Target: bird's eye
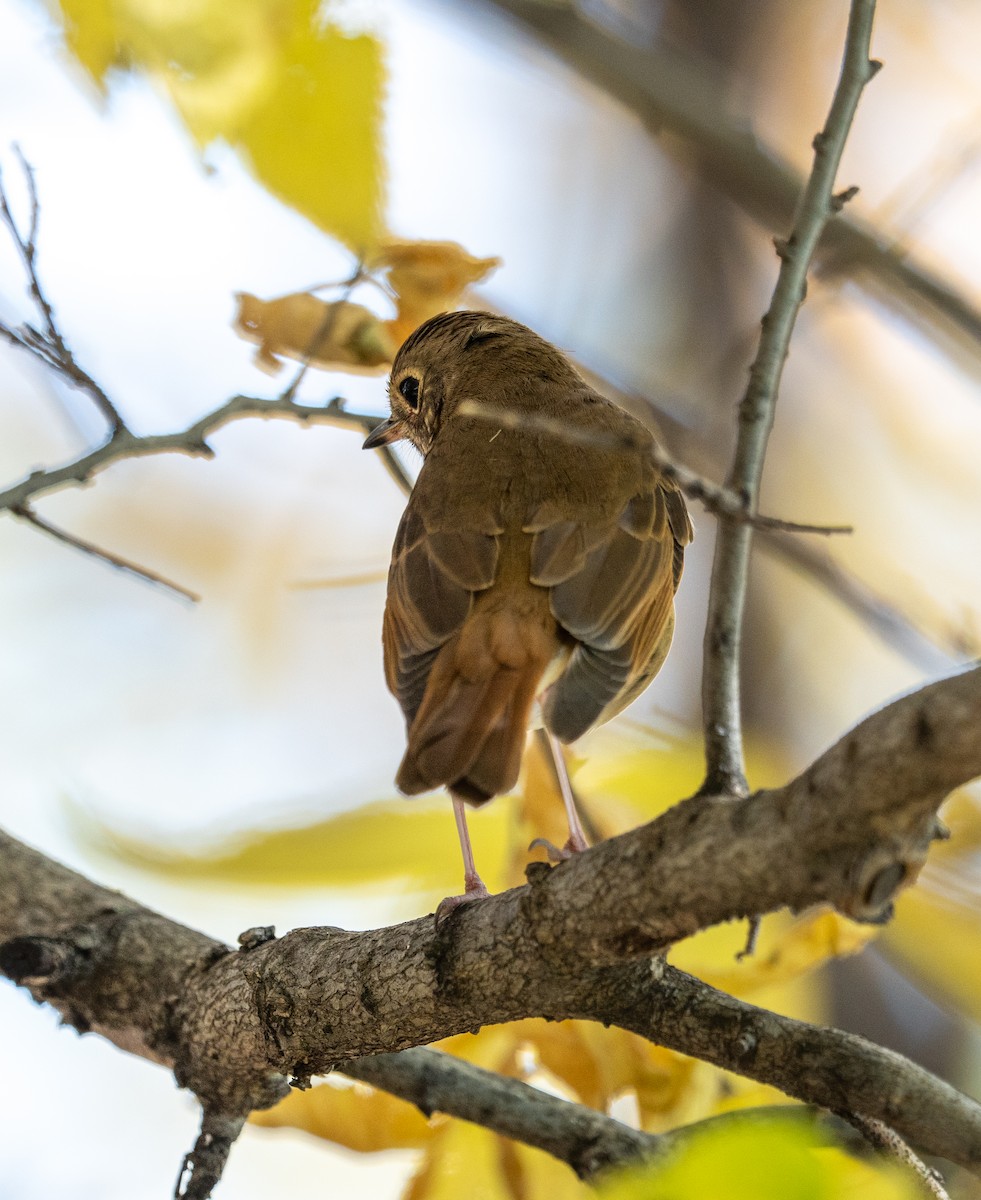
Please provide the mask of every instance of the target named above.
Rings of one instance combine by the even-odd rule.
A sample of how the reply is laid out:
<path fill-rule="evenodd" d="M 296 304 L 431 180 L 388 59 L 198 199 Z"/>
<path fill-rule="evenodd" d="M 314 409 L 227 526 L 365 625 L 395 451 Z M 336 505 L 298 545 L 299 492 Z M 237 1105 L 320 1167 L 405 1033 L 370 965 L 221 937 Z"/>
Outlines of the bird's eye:
<path fill-rule="evenodd" d="M 398 384 L 398 389 L 401 395 L 412 409 L 418 409 L 420 396 L 419 394 L 420 382 L 418 378 L 412 375 L 408 375 Z"/>

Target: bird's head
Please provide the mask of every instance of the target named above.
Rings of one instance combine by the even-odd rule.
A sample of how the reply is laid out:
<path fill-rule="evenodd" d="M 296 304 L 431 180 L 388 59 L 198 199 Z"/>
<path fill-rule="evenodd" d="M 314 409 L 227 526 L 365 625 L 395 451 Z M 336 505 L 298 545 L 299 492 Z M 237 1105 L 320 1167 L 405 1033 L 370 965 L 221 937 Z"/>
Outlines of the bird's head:
<path fill-rule="evenodd" d="M 377 426 L 363 443 L 367 450 L 407 438 L 423 455 L 427 454 L 442 427 L 463 399 L 507 405 L 511 398 L 527 398 L 532 380 L 537 384 L 580 382 L 570 365 L 557 350 L 524 325 L 496 315 L 477 311 L 443 313 L 426 321 L 403 343 L 394 360 L 389 382 L 391 417 Z"/>

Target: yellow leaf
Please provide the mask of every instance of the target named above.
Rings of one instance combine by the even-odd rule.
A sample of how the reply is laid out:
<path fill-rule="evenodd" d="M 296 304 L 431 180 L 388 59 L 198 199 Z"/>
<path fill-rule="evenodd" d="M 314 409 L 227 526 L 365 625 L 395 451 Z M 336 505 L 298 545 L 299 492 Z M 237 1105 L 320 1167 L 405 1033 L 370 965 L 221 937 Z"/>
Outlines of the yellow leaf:
<path fill-rule="evenodd" d="M 319 1085 L 304 1091 L 294 1090 L 273 1108 L 254 1112 L 250 1119 L 255 1124 L 269 1128 L 291 1127 L 302 1130 L 320 1138 L 362 1153 L 398 1148 L 417 1148 L 426 1146 L 433 1135 L 433 1126 L 416 1107 L 385 1092 L 347 1081 Z"/>
<path fill-rule="evenodd" d="M 309 361 L 313 366 L 374 371 L 389 365 L 396 348 L 379 317 L 361 305 L 346 301 L 327 303 L 305 291 L 266 301 L 248 293 L 238 293 L 236 297 L 239 307 L 235 322 L 236 331 L 246 339 L 259 344 L 255 362 L 273 374 L 283 366 L 277 355 L 284 355 L 299 361 Z"/>
<path fill-rule="evenodd" d="M 452 1054 L 473 1064 L 501 1074 L 512 1075 L 517 1073 L 516 1060 L 521 1044 L 517 1031 L 523 1023 L 514 1023 L 506 1025 L 484 1027 L 476 1033 L 465 1033 L 444 1039 L 437 1043 L 439 1049 Z"/>
<path fill-rule="evenodd" d="M 66 44 L 100 89 L 104 86 L 106 72 L 118 59 L 115 7 L 113 0 L 60 0 Z"/>
<path fill-rule="evenodd" d="M 817 1134 L 803 1122 L 759 1118 L 709 1124 L 689 1137 L 675 1155 L 664 1162 L 636 1167 L 601 1181 L 597 1194 L 600 1200 L 704 1200 L 711 1197 L 723 1197 L 727 1200 L 915 1200 L 919 1192 L 911 1180 L 894 1165 L 862 1162 L 823 1145 Z"/>
<path fill-rule="evenodd" d="M 424 1160 L 405 1195 L 405 1200 L 513 1200 L 586 1200 L 594 1195 L 591 1189 L 577 1180 L 571 1169 L 543 1152 L 504 1139 L 478 1126 L 452 1120 L 437 1129 L 427 1148 Z"/>
<path fill-rule="evenodd" d="M 737 959 L 746 942 L 748 927 L 746 922 L 735 922 L 705 930 L 671 948 L 669 958 L 673 964 L 722 990 L 763 1003 L 759 993 L 767 991 L 766 1005 L 786 1012 L 774 989 L 785 989 L 832 958 L 858 953 L 880 931 L 875 927 L 855 923 L 829 909 L 813 909 L 795 919 L 784 912 L 763 918 L 754 954 Z M 809 1019 L 822 1019 L 823 1012 L 801 1013 L 799 1005 L 793 1004 L 794 1014 Z M 792 989 L 784 994 L 794 996 Z"/>
<path fill-rule="evenodd" d="M 459 243 L 443 241 L 414 241 L 386 238 L 366 260 L 366 267 L 376 274 L 386 274 L 388 283 L 395 295 L 398 312 L 396 317 L 390 324 L 393 336 L 398 345 L 429 317 L 457 308 L 468 286 L 483 279 L 501 263 L 498 257 L 474 258 Z"/>
<path fill-rule="evenodd" d="M 950 841 L 936 844 L 914 887 L 905 890 L 896 901 L 896 918 L 883 932 L 884 948 L 914 974 L 921 986 L 977 1021 L 981 1019 L 981 996 L 978 989 L 978 971 L 981 960 L 981 870 L 978 853 L 981 842 L 981 801 L 967 788 L 954 794 L 941 814 L 951 831 Z"/>
<path fill-rule="evenodd" d="M 380 43 L 368 35 L 351 36 L 320 21 L 321 0 L 294 0 L 295 15 L 274 86 L 239 138 L 262 182 L 275 194 L 361 255 L 371 250 L 381 233 L 382 167 L 380 127 L 384 71 Z"/>
<path fill-rule="evenodd" d="M 251 833 L 197 854 L 169 848 L 106 828 L 77 815 L 81 834 L 121 858 L 170 875 L 289 887 L 333 885 L 351 887 L 398 879 L 408 888 L 442 897 L 459 888 L 462 870 L 459 847 L 448 800 L 383 801 L 300 828 Z M 471 814 L 469 822 L 475 850 L 489 880 L 494 880 L 505 857 L 506 805 L 498 803 Z"/>
<path fill-rule="evenodd" d="M 458 1200 L 465 1196 L 469 1200 L 508 1200 L 510 1193 L 500 1159 L 498 1138 L 479 1126 L 454 1121 L 446 1123 L 436 1130 L 421 1165 L 404 1195 L 404 1200 Z"/>
<path fill-rule="evenodd" d="M 705 767 L 701 737 L 693 733 L 673 737 L 651 729 L 630 734 L 630 723 L 621 718 L 620 726 L 605 728 L 590 736 L 589 755 L 574 772 L 576 790 L 585 797 L 597 819 L 609 833 L 619 832 L 655 818 L 682 799 L 693 794 L 703 779 Z M 763 745 L 750 743 L 747 747 L 749 774 L 753 786 L 768 786 L 787 779 L 787 767 L 776 750 Z"/>
<path fill-rule="evenodd" d="M 380 236 L 383 181 L 380 129 L 384 70 L 380 42 L 366 34 L 351 35 L 323 20 L 320 0 L 206 0 L 171 5 L 154 0 L 59 0 L 67 44 L 100 87 L 105 88 L 111 69 L 145 72 L 165 89 L 196 142 L 202 147 L 219 138 L 243 151 L 263 186 L 360 254 L 373 248 Z"/>

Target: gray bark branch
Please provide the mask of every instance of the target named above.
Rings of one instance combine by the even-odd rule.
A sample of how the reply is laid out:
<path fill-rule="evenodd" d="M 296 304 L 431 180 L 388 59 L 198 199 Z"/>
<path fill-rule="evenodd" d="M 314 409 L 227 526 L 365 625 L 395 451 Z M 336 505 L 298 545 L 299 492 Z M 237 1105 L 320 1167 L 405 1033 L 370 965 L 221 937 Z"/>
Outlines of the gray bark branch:
<path fill-rule="evenodd" d="M 650 956 L 661 947 L 720 920 L 824 902 L 860 919 L 883 919 L 896 889 L 913 880 L 936 833 L 936 810 L 949 790 L 981 773 L 981 666 L 905 696 L 872 715 L 787 785 L 742 798 L 701 796 L 683 802 L 649 824 L 596 847 L 555 868 L 533 864 L 528 885 L 462 908 L 437 931 L 431 916 L 364 933 L 311 927 L 268 940 L 250 937 L 238 952 L 97 886 L 8 837 L 0 837 L 0 969 L 58 1008 L 69 1022 L 172 1068 L 179 1083 L 194 1090 L 212 1119 L 231 1120 L 279 1099 L 290 1075 L 302 1080 L 369 1055 L 386 1054 L 491 1024 L 532 1017 L 592 1019 L 620 1025 L 664 1045 L 776 1086 L 799 1099 L 884 1122 L 920 1148 L 981 1172 L 981 1106 L 901 1057 L 848 1034 L 773 1015 L 719 992 Z"/>

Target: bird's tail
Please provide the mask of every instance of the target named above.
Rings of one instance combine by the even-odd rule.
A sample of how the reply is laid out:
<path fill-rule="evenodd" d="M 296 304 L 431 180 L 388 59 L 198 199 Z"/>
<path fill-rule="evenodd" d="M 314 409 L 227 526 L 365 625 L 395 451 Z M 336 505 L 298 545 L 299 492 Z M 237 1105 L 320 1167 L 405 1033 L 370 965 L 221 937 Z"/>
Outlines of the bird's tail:
<path fill-rule="evenodd" d="M 543 675 L 558 647 L 555 623 L 545 604 L 534 604 L 528 612 L 496 606 L 481 610 L 479 604 L 460 630 L 440 651 L 432 668 L 421 705 L 409 729 L 407 749 L 395 780 L 400 790 L 410 795 L 445 785 L 471 803 L 480 804 L 513 787 L 517 781 L 531 709 Z"/>

